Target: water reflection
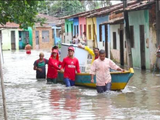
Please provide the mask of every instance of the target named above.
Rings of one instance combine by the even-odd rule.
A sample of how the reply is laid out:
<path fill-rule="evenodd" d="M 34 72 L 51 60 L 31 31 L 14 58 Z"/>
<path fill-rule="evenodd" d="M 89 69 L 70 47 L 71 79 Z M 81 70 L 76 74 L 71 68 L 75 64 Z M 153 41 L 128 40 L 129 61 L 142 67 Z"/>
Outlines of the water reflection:
<path fill-rule="evenodd" d="M 101 99 L 99 99 L 99 96 L 95 98 L 94 98 L 93 102 L 93 106 L 92 107 L 94 108 L 92 108 L 94 111 L 95 117 L 96 119 L 100 119 L 104 120 L 105 118 L 109 119 L 113 119 L 111 117 L 113 113 L 112 110 L 113 112 L 112 108 L 113 106 L 112 105 L 112 101 L 107 99 L 106 97 L 103 96 L 105 95 L 101 96 Z"/>

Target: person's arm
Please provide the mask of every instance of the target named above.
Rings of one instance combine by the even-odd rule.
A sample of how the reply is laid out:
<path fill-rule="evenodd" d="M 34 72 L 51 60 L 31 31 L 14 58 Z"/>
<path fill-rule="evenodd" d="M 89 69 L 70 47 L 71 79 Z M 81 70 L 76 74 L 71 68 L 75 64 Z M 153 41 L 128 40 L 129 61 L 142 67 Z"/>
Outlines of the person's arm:
<path fill-rule="evenodd" d="M 94 83 L 94 77 L 96 70 L 95 71 L 96 65 L 95 60 L 91 66 L 90 72 L 91 78 L 91 82 Z"/>
<path fill-rule="evenodd" d="M 42 71 L 42 69 L 37 67 L 37 60 L 36 62 L 35 60 L 33 69 L 35 70 Z"/>
<path fill-rule="evenodd" d="M 61 61 L 61 66 L 60 70 L 63 71 L 64 71 L 65 65 L 65 60 L 64 58 L 62 63 Z"/>
<path fill-rule="evenodd" d="M 118 66 L 111 60 L 109 62 L 110 68 L 115 70 L 124 72 L 124 69 L 123 69 Z"/>
<path fill-rule="evenodd" d="M 63 62 L 59 61 L 59 65 L 62 65 L 62 63 Z"/>
<path fill-rule="evenodd" d="M 95 58 L 95 55 L 92 49 L 91 50 L 88 46 L 84 46 L 80 44 L 79 46 L 78 44 L 78 47 L 83 49 L 87 51 L 92 57 L 92 60 L 91 64 L 92 64 Z"/>
<path fill-rule="evenodd" d="M 45 59 L 45 64 L 48 64 L 49 60 L 47 59 Z"/>
<path fill-rule="evenodd" d="M 80 73 L 80 68 L 78 58 L 76 64 L 76 69 L 77 73 Z"/>
<path fill-rule="evenodd" d="M 95 55 L 92 49 L 91 50 L 88 46 L 84 46 L 80 44 L 79 46 L 78 44 L 78 47 L 83 49 L 87 51 L 87 52 L 93 56 L 95 56 Z"/>
<path fill-rule="evenodd" d="M 55 63 L 52 61 L 50 61 L 49 64 L 50 66 L 58 70 L 60 70 L 60 69 L 57 64 L 56 66 Z"/>
<path fill-rule="evenodd" d="M 94 83 L 94 76 L 95 75 L 91 74 L 91 82 Z"/>

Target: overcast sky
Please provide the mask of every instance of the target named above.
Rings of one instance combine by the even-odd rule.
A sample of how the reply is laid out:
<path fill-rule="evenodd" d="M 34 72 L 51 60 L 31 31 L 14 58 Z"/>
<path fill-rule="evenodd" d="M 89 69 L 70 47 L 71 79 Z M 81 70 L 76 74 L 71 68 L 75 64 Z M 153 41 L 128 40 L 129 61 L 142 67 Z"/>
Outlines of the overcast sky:
<path fill-rule="evenodd" d="M 112 4 L 117 4 L 122 2 L 119 0 L 111 0 Z"/>

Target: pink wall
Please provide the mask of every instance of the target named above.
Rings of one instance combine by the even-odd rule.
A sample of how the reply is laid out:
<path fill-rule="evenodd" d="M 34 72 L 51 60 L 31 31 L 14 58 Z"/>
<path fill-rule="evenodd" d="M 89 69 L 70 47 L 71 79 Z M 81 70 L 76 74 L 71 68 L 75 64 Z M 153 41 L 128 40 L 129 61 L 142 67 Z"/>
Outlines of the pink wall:
<path fill-rule="evenodd" d="M 86 25 L 86 19 L 85 17 L 79 17 L 79 34 L 81 37 L 81 27 L 80 27 L 82 24 L 82 34 L 83 36 L 84 29 L 84 25 Z M 87 27 L 88 26 L 86 26 L 86 27 Z"/>

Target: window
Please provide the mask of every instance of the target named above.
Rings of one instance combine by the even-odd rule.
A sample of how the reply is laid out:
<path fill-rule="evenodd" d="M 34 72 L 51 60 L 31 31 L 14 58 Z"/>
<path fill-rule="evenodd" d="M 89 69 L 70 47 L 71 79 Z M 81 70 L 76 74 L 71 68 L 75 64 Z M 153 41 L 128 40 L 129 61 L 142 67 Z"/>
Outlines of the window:
<path fill-rule="evenodd" d="M 91 38 L 91 25 L 88 25 L 89 38 L 90 40 Z"/>
<path fill-rule="evenodd" d="M 82 38 L 82 24 L 80 24 L 80 35 Z"/>
<path fill-rule="evenodd" d="M 108 25 L 105 25 L 105 42 L 108 42 Z"/>
<path fill-rule="evenodd" d="M 77 36 L 79 33 L 79 29 L 78 31 L 79 28 L 77 24 Z"/>
<path fill-rule="evenodd" d="M 74 34 L 76 37 L 76 25 L 74 25 Z"/>
<path fill-rule="evenodd" d="M 69 31 L 68 28 L 68 24 L 67 24 L 66 28 L 67 26 L 66 30 L 67 28 L 67 36 Z"/>
<path fill-rule="evenodd" d="M 95 40 L 95 24 L 93 24 L 93 40 Z"/>
<path fill-rule="evenodd" d="M 131 43 L 130 43 L 132 48 L 134 48 L 134 27 L 132 26 L 130 26 L 130 37 Z"/>
<path fill-rule="evenodd" d="M 116 36 L 116 32 L 113 32 L 113 49 L 117 49 L 117 44 L 116 41 L 117 43 Z"/>
<path fill-rule="evenodd" d="M 60 29 L 56 29 L 56 37 L 60 37 Z"/>
<path fill-rule="evenodd" d="M 71 24 L 71 32 L 73 38 L 73 24 Z"/>
<path fill-rule="evenodd" d="M 49 42 L 49 31 L 45 30 L 43 30 L 42 33 L 42 42 Z"/>
<path fill-rule="evenodd" d="M 53 37 L 52 35 L 53 39 L 55 35 L 54 30 L 53 28 L 52 30 L 52 33 Z"/>
<path fill-rule="evenodd" d="M 39 31 L 35 31 L 35 33 L 36 45 L 39 45 Z"/>
<path fill-rule="evenodd" d="M 86 25 L 84 25 L 84 32 L 86 32 Z"/>
<path fill-rule="evenodd" d="M 99 41 L 102 41 L 102 27 L 103 26 L 99 25 Z"/>

